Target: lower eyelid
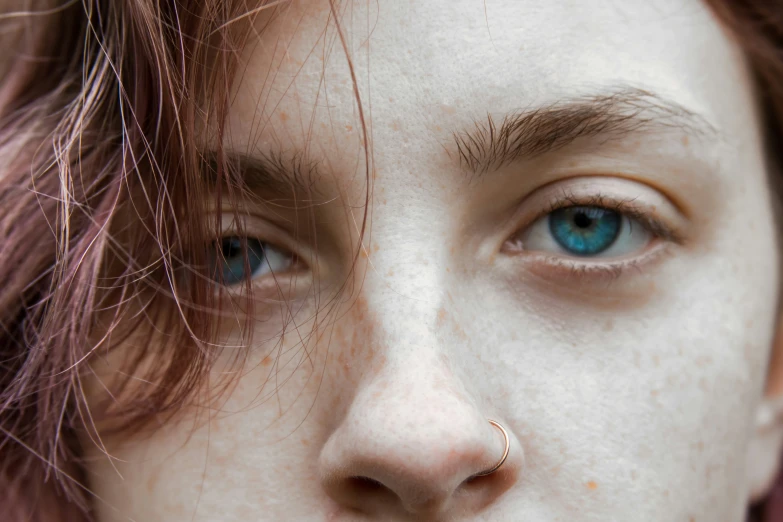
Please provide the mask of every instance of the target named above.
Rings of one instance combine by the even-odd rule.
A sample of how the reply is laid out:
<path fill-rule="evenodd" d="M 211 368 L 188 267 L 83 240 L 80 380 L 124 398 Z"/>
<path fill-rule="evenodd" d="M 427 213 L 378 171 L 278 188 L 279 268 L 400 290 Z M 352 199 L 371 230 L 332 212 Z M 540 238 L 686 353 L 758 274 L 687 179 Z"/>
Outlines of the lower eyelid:
<path fill-rule="evenodd" d="M 650 269 L 670 255 L 676 245 L 662 240 L 655 240 L 639 255 L 623 258 L 580 258 L 542 252 L 536 252 L 510 249 L 505 251 L 515 264 L 522 263 L 527 272 L 549 279 L 555 279 L 561 282 L 568 282 L 577 279 L 581 281 L 611 281 L 628 274 L 637 273 Z"/>
<path fill-rule="evenodd" d="M 280 274 L 269 274 L 250 280 L 249 285 L 245 283 L 231 286 L 218 288 L 218 292 L 222 295 L 233 298 L 244 296 L 261 304 L 278 304 L 293 301 L 309 293 L 307 289 L 312 286 L 312 279 L 307 270 L 298 270 L 294 269 Z"/>

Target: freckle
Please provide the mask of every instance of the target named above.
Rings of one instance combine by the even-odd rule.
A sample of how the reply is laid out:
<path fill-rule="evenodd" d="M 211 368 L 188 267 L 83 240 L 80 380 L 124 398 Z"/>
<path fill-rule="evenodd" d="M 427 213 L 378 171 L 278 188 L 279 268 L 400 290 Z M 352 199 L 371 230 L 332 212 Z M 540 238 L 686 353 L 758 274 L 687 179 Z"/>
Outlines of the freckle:
<path fill-rule="evenodd" d="M 466 341 L 468 337 L 466 333 L 462 327 L 458 325 L 456 331 L 459 338 Z"/>
<path fill-rule="evenodd" d="M 279 114 L 279 116 L 280 120 L 284 122 L 288 120 L 289 118 L 289 117 L 286 112 L 282 111 Z"/>
<path fill-rule="evenodd" d="M 446 320 L 447 314 L 446 310 L 442 307 L 438 310 L 437 317 L 437 323 L 435 323 L 439 326 L 442 326 Z"/>
<path fill-rule="evenodd" d="M 389 97 L 388 100 L 389 102 L 393 102 L 395 100 L 391 97 Z"/>
<path fill-rule="evenodd" d="M 366 250 L 367 249 L 362 248 L 360 254 L 361 257 L 364 258 L 368 258 L 368 254 Z"/>
<path fill-rule="evenodd" d="M 655 355 L 653 357 L 653 361 L 656 367 L 659 367 L 660 365 L 660 360 L 659 356 Z"/>
<path fill-rule="evenodd" d="M 659 391 L 657 390 L 652 390 L 651 389 L 650 394 L 653 397 L 657 397 L 659 395 Z"/>
<path fill-rule="evenodd" d="M 387 271 L 387 276 L 392 276 L 394 275 L 394 271 L 393 269 L 389 269 L 388 273 Z"/>
<path fill-rule="evenodd" d="M 225 456 L 219 456 L 215 458 L 215 464 L 219 466 L 225 466 L 229 463 L 229 459 Z"/>
<path fill-rule="evenodd" d="M 612 331 L 614 326 L 613 321 L 612 319 L 608 319 L 604 325 L 604 331 L 608 331 L 606 332 Z"/>
<path fill-rule="evenodd" d="M 434 129 L 436 130 L 434 131 L 441 131 L 442 129 L 443 128 L 439 125 L 436 125 Z"/>
<path fill-rule="evenodd" d="M 452 106 L 445 105 L 441 107 L 443 111 L 444 112 L 448 114 L 455 114 L 457 109 Z"/>
<path fill-rule="evenodd" d="M 597 483 L 593 481 L 589 481 L 586 485 L 590 490 L 595 490 L 598 488 L 598 484 Z"/>
<path fill-rule="evenodd" d="M 304 437 L 301 441 L 302 445 L 305 446 L 309 446 L 310 444 L 309 440 L 305 438 Z"/>
<path fill-rule="evenodd" d="M 378 243 L 375 243 L 373 246 L 373 252 L 378 252 L 380 247 L 379 247 Z"/>
<path fill-rule="evenodd" d="M 353 126 L 349 124 L 348 123 L 345 127 L 346 131 L 351 132 L 353 128 Z"/>
<path fill-rule="evenodd" d="M 261 363 L 263 366 L 267 366 L 271 365 L 272 361 L 272 360 L 271 356 L 267 355 L 262 361 Z"/>
<path fill-rule="evenodd" d="M 687 136 L 683 136 L 682 141 L 682 145 L 684 146 L 688 146 L 689 144 L 689 137 Z"/>
<path fill-rule="evenodd" d="M 158 475 L 157 474 L 153 474 L 149 479 L 147 482 L 147 486 L 148 492 L 153 493 L 155 490 L 156 485 L 158 477 Z"/>
<path fill-rule="evenodd" d="M 394 120 L 391 125 L 392 130 L 397 131 L 401 130 L 400 129 L 400 126 L 398 120 Z"/>
<path fill-rule="evenodd" d="M 447 267 L 446 270 L 447 272 L 451 272 L 450 268 Z"/>

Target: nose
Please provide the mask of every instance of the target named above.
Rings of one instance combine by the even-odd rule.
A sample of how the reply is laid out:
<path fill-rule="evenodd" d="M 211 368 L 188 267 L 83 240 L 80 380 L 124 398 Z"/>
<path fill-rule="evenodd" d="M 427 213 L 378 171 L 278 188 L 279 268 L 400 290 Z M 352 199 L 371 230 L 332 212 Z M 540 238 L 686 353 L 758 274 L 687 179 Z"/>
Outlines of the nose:
<path fill-rule="evenodd" d="M 464 514 L 484 510 L 516 482 L 522 463 L 522 450 L 509 426 L 502 430 L 491 424 L 449 371 L 433 360 L 429 365 L 419 360 L 411 367 L 384 372 L 356 396 L 347 414 L 327 441 L 321 453 L 319 465 L 323 486 L 331 497 L 341 505 L 386 520 L 395 514 L 401 518 L 420 517 L 430 520 L 456 513 Z M 498 470 L 483 475 L 497 465 L 503 457 L 508 441 L 508 456 Z"/>

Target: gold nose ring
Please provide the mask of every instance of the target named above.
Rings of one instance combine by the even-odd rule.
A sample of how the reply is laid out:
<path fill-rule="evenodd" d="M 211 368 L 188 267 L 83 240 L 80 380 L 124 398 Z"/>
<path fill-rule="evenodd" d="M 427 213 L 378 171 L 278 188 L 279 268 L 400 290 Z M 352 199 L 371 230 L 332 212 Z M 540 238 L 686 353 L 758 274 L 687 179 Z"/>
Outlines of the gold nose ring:
<path fill-rule="evenodd" d="M 507 432 L 501 424 L 494 420 L 488 418 L 488 422 L 500 430 L 504 437 L 505 441 L 505 446 L 503 454 L 501 458 L 498 463 L 491 468 L 485 471 L 478 473 L 472 476 L 475 477 L 486 476 L 498 471 L 505 462 L 508 456 L 510 447 L 510 440 Z"/>

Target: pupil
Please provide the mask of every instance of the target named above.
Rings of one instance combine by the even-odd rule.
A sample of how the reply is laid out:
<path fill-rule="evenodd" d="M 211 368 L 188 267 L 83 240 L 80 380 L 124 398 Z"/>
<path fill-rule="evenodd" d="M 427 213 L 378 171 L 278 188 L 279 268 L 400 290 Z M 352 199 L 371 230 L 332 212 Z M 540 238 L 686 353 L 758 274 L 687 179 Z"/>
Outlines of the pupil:
<path fill-rule="evenodd" d="M 589 228 L 592 224 L 592 219 L 583 212 L 580 212 L 575 214 L 574 218 L 574 222 L 577 227 L 582 228 Z"/>
<path fill-rule="evenodd" d="M 549 224 L 550 232 L 556 241 L 567 251 L 572 254 L 582 256 L 592 256 L 604 251 L 610 247 L 618 237 L 622 227 L 622 215 L 616 212 L 599 207 L 584 206 L 586 207 L 567 207 L 552 212 L 549 216 Z"/>
<path fill-rule="evenodd" d="M 241 254 L 242 246 L 240 240 L 237 238 L 225 238 L 222 243 L 222 253 L 225 258 L 229 258 L 234 257 Z"/>

